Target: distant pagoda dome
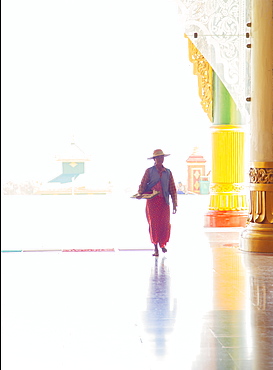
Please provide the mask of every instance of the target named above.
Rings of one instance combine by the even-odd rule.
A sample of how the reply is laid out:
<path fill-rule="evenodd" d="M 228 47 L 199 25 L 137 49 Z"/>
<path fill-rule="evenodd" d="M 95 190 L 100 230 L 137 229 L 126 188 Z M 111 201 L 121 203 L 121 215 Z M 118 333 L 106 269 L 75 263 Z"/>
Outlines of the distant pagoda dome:
<path fill-rule="evenodd" d="M 88 161 L 90 160 L 90 156 L 86 155 L 84 151 L 80 149 L 76 143 L 75 142 L 74 138 L 73 138 L 69 146 L 60 154 L 55 157 L 57 161 L 68 162 L 83 162 Z"/>
<path fill-rule="evenodd" d="M 62 173 L 58 176 L 49 181 L 50 182 L 62 183 L 66 183 L 74 181 L 79 175 L 83 175 L 85 172 L 85 162 L 90 160 L 89 158 L 75 143 L 74 137 L 68 148 L 60 155 L 56 155 L 56 160 L 62 162 Z"/>
<path fill-rule="evenodd" d="M 198 147 L 194 147 L 193 152 L 188 158 L 186 161 L 188 163 L 206 163 L 206 159 L 199 153 L 199 149 Z"/>
<path fill-rule="evenodd" d="M 107 194 L 111 192 L 111 188 L 110 183 L 106 184 L 97 186 L 91 188 L 88 184 L 88 175 L 86 178 L 85 167 L 85 162 L 90 161 L 90 157 L 75 144 L 74 136 L 71 142 L 64 150 L 60 150 L 61 154 L 55 155 L 55 160 L 61 162 L 62 172 L 56 177 L 55 177 L 42 186 L 36 194 L 45 195 L 71 195 L 78 194 L 82 195 L 93 194 Z"/>

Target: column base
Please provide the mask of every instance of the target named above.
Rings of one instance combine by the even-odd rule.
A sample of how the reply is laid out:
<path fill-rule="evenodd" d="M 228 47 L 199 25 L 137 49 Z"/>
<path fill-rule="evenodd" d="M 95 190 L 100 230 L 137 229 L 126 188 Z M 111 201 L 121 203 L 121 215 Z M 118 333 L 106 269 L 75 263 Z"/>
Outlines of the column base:
<path fill-rule="evenodd" d="M 241 236 L 239 249 L 247 252 L 266 253 L 273 253 L 273 224 L 260 224 L 250 223 L 247 227 L 243 232 Z"/>
<path fill-rule="evenodd" d="M 246 225 L 247 220 L 248 216 L 248 213 L 244 211 L 209 211 L 205 214 L 204 219 L 204 227 L 245 227 Z"/>

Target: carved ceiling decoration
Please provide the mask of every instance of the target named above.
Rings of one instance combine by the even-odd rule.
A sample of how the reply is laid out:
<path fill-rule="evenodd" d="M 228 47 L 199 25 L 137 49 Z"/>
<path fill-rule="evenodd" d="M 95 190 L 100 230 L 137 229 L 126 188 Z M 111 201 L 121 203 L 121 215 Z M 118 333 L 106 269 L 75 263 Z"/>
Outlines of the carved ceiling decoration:
<path fill-rule="evenodd" d="M 201 105 L 204 111 L 208 116 L 212 123 L 212 68 L 208 62 L 188 37 L 189 59 L 193 64 L 193 73 L 198 76 L 198 82 L 199 96 L 201 100 Z"/>
<path fill-rule="evenodd" d="M 246 98 L 250 98 L 250 70 L 251 36 L 250 0 L 177 0 L 180 12 L 182 13 L 184 21 L 184 32 L 208 62 L 221 80 L 231 95 L 240 111 L 245 123 L 249 122 L 250 108 L 249 102 Z"/>

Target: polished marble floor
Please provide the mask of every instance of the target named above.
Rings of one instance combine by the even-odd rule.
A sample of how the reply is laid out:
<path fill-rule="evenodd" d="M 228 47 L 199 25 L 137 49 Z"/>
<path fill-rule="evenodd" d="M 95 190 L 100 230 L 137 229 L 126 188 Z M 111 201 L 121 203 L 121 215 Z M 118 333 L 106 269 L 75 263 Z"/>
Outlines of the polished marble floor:
<path fill-rule="evenodd" d="M 240 229 L 203 229 L 200 217 L 193 221 L 189 213 L 180 212 L 172 218 L 172 235 L 167 254 L 154 258 L 148 244 L 144 243 L 138 251 L 128 240 L 127 248 L 119 243 L 118 233 L 113 235 L 114 251 L 69 253 L 59 251 L 5 252 L 1 252 L 2 352 L 1 361 L 3 370 L 84 370 L 90 369 L 149 370 L 162 369 L 201 370 L 224 369 L 265 370 L 273 369 L 273 255 L 245 254 L 238 249 Z"/>

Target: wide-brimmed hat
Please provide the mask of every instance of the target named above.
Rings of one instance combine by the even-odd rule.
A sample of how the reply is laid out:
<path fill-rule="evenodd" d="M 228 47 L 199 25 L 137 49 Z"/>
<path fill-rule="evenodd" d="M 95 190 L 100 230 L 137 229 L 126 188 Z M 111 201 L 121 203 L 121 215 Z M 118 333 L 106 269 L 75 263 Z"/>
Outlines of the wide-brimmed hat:
<path fill-rule="evenodd" d="M 164 154 L 164 152 L 160 149 L 156 149 L 155 151 L 154 149 L 153 156 L 147 159 L 154 159 L 154 158 L 159 156 L 163 156 L 165 157 L 171 155 L 169 154 Z"/>

